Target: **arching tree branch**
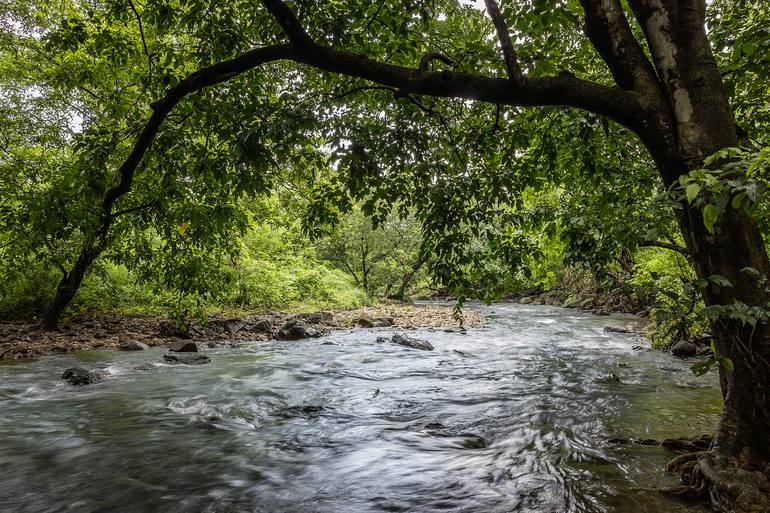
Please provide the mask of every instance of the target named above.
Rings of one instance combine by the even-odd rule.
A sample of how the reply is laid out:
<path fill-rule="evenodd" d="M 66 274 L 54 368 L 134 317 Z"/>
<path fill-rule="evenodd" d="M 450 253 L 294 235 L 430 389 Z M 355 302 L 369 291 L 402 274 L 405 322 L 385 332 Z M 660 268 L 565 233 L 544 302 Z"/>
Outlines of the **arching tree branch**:
<path fill-rule="evenodd" d="M 497 0 L 485 0 L 486 9 L 494 24 L 504 57 L 506 68 L 509 78 L 517 84 L 522 83 L 523 77 L 522 72 L 515 49 L 512 43 L 507 25 L 496 1 Z"/>

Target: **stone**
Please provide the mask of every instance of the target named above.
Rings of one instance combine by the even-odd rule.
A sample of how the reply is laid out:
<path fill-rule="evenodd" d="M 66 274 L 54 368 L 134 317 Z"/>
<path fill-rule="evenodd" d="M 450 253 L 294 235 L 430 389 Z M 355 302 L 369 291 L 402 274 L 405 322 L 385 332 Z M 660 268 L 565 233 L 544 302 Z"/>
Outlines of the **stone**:
<path fill-rule="evenodd" d="M 607 333 L 625 333 L 623 334 L 631 333 L 631 330 L 627 329 L 628 328 L 616 327 L 604 327 L 604 332 Z"/>
<path fill-rule="evenodd" d="M 148 345 L 136 340 L 126 340 L 120 343 L 119 349 L 123 351 L 139 351 L 149 349 Z"/>
<path fill-rule="evenodd" d="M 98 380 L 97 376 L 82 367 L 73 367 L 65 370 L 62 375 L 61 379 L 75 386 L 80 386 L 92 384 Z"/>
<path fill-rule="evenodd" d="M 488 442 L 484 438 L 479 435 L 474 434 L 470 433 L 461 433 L 458 437 L 462 437 L 461 444 L 462 447 L 468 449 L 482 449 L 488 447 Z"/>
<path fill-rule="evenodd" d="M 224 327 L 227 332 L 232 335 L 237 333 L 243 329 L 245 325 L 245 323 L 237 319 L 232 319 L 224 322 Z"/>
<path fill-rule="evenodd" d="M 208 355 L 202 353 L 192 352 L 184 352 L 180 353 L 167 353 L 162 356 L 167 363 L 173 364 L 196 365 L 210 363 L 211 359 Z"/>
<path fill-rule="evenodd" d="M 392 343 L 406 347 L 422 350 L 432 351 L 435 348 L 427 341 L 400 334 L 395 334 L 391 339 Z"/>
<path fill-rule="evenodd" d="M 373 317 L 366 314 L 362 314 L 356 321 L 356 325 L 360 327 L 367 328 L 386 327 L 391 327 L 394 323 L 394 319 L 391 317 Z"/>
<path fill-rule="evenodd" d="M 317 338 L 324 335 L 324 331 L 309 327 L 302 322 L 297 320 L 291 320 L 282 326 L 274 337 L 279 340 L 297 340 L 309 338 Z"/>
<path fill-rule="evenodd" d="M 169 346 L 169 351 L 183 353 L 193 353 L 198 352 L 198 347 L 196 343 L 187 341 L 187 342 L 183 341 Z"/>
<path fill-rule="evenodd" d="M 697 352 L 697 347 L 693 343 L 686 340 L 680 340 L 674 344 L 671 351 L 673 355 L 680 357 L 688 357 L 695 356 Z"/>
<path fill-rule="evenodd" d="M 319 415 L 327 409 L 320 405 L 310 405 L 300 406 L 291 406 L 283 409 L 276 413 L 281 416 L 289 418 L 296 417 L 314 417 Z"/>
<path fill-rule="evenodd" d="M 273 329 L 273 324 L 268 320 L 264 319 L 258 321 L 254 323 L 250 330 L 251 331 L 259 333 L 272 333 Z"/>

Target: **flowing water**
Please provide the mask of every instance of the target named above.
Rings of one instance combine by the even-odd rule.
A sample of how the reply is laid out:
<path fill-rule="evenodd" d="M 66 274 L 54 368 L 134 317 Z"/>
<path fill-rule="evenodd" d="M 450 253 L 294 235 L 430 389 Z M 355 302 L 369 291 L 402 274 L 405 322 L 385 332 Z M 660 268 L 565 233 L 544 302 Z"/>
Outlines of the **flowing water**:
<path fill-rule="evenodd" d="M 161 361 L 161 348 L 135 353 L 99 351 L 0 366 L 0 509 L 3 513 L 88 512 L 507 512 L 700 512 L 704 509 L 663 498 L 655 489 L 674 481 L 660 469 L 670 456 L 658 447 L 610 444 L 611 437 L 659 439 L 713 431 L 720 405 L 715 376 L 693 377 L 686 361 L 633 346 L 646 343 L 631 335 L 602 332 L 604 326 L 622 326 L 627 317 L 603 317 L 547 306 L 497 305 L 481 308 L 489 317 L 488 327 L 460 332 L 417 330 L 411 334 L 431 341 L 436 351 L 428 352 L 375 342 L 377 337 L 396 332 L 389 329 L 339 331 L 317 340 L 247 344 L 243 347 L 211 350 L 211 365 L 171 366 L 156 363 L 141 371 L 137 365 Z M 106 369 L 112 376 L 96 385 L 75 388 L 58 380 L 64 368 L 74 365 Z M 613 372 L 621 382 L 607 378 Z"/>

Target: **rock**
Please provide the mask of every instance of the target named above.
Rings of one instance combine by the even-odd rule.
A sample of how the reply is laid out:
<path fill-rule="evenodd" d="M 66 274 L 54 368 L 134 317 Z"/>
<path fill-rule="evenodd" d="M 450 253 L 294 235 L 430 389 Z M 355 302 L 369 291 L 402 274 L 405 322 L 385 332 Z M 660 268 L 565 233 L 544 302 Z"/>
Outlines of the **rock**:
<path fill-rule="evenodd" d="M 283 325 L 276 334 L 275 338 L 279 340 L 298 340 L 308 338 L 317 338 L 322 336 L 325 334 L 320 330 L 309 327 L 302 322 L 297 320 L 292 320 Z"/>
<path fill-rule="evenodd" d="M 125 351 L 137 351 L 149 349 L 148 345 L 143 343 L 136 340 L 127 340 L 120 343 L 119 349 Z"/>
<path fill-rule="evenodd" d="M 237 319 L 232 319 L 224 322 L 223 324 L 226 331 L 230 334 L 235 334 L 242 330 L 245 325 L 245 323 Z"/>
<path fill-rule="evenodd" d="M 431 351 L 435 349 L 429 342 L 404 335 L 400 334 L 396 334 L 391 338 L 391 342 L 402 346 L 422 350 L 426 350 Z"/>
<path fill-rule="evenodd" d="M 250 329 L 250 331 L 261 333 L 272 333 L 273 329 L 273 324 L 268 320 L 265 319 L 255 322 Z"/>
<path fill-rule="evenodd" d="M 605 327 L 603 331 L 606 333 L 631 333 L 631 330 L 627 329 L 628 328 L 614 327 Z"/>
<path fill-rule="evenodd" d="M 480 436 L 475 434 L 465 433 L 461 433 L 459 436 L 464 438 L 461 442 L 462 447 L 468 449 L 482 449 L 488 447 L 488 443 L 484 438 Z"/>
<path fill-rule="evenodd" d="M 191 353 L 198 352 L 198 347 L 196 343 L 192 342 L 181 342 L 169 346 L 169 351 L 183 353 Z"/>
<path fill-rule="evenodd" d="M 644 346 L 638 345 L 634 345 L 632 348 L 632 350 L 644 350 L 645 348 Z"/>
<path fill-rule="evenodd" d="M 681 357 L 688 357 L 695 356 L 697 352 L 697 347 L 693 343 L 686 340 L 679 340 L 672 348 L 671 353 L 676 356 Z"/>
<path fill-rule="evenodd" d="M 525 296 L 523 297 L 521 297 L 519 301 L 520 304 L 528 304 L 532 303 L 532 298 Z"/>
<path fill-rule="evenodd" d="M 710 344 L 713 338 L 711 334 L 707 333 L 702 333 L 696 335 L 692 337 L 691 342 L 697 345 L 704 345 L 710 348 Z"/>
<path fill-rule="evenodd" d="M 355 322 L 355 324 L 360 327 L 366 328 L 370 328 L 374 327 L 374 319 L 370 316 L 366 314 L 362 314 Z"/>
<path fill-rule="evenodd" d="M 96 376 L 87 370 L 81 367 L 73 367 L 65 370 L 60 378 L 73 385 L 79 386 L 92 384 L 98 380 Z"/>
<path fill-rule="evenodd" d="M 187 352 L 183 353 L 167 353 L 162 356 L 167 363 L 174 364 L 181 364 L 190 365 L 207 364 L 211 361 L 210 357 L 206 354 L 194 352 Z"/>
<path fill-rule="evenodd" d="M 614 373 L 610 373 L 607 375 L 597 379 L 596 381 L 599 383 L 620 383 L 621 381 L 619 377 Z"/>
<path fill-rule="evenodd" d="M 276 413 L 281 416 L 289 418 L 294 417 L 313 417 L 319 415 L 326 410 L 323 406 L 317 405 L 307 405 L 303 406 L 291 406 L 283 409 Z"/>
<path fill-rule="evenodd" d="M 21 342 L 17 344 L 11 349 L 11 351 L 19 353 L 25 353 L 29 351 L 30 350 L 29 343 L 25 342 Z"/>
<path fill-rule="evenodd" d="M 360 327 L 367 328 L 386 327 L 391 327 L 394 323 L 394 319 L 391 317 L 373 317 L 367 314 L 363 314 L 356 320 L 355 324 Z"/>

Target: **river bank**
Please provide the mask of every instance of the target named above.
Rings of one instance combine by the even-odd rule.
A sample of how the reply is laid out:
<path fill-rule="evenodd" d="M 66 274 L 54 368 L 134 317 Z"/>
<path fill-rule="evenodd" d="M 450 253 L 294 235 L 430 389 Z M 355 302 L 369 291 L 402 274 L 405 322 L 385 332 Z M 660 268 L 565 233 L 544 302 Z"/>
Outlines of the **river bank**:
<path fill-rule="evenodd" d="M 204 321 L 194 321 L 182 326 L 167 317 L 157 316 L 150 317 L 115 315 L 76 318 L 64 323 L 59 331 L 52 332 L 42 331 L 35 322 L 0 322 L 0 361 L 55 354 L 67 354 L 77 351 L 118 347 L 133 340 L 151 347 L 177 344 L 183 340 L 229 343 L 248 340 L 265 341 L 277 338 L 290 339 L 293 335 L 281 330 L 289 324 L 300 335 L 305 328 L 305 334 L 316 335 L 332 330 L 360 327 L 392 327 L 409 330 L 418 328 L 459 330 L 465 327 L 483 326 L 485 318 L 479 311 L 465 308 L 462 314 L 462 325 L 454 318 L 452 305 L 418 305 L 394 303 L 348 310 L 333 310 L 296 314 L 273 312 L 238 317 L 210 316 Z"/>

